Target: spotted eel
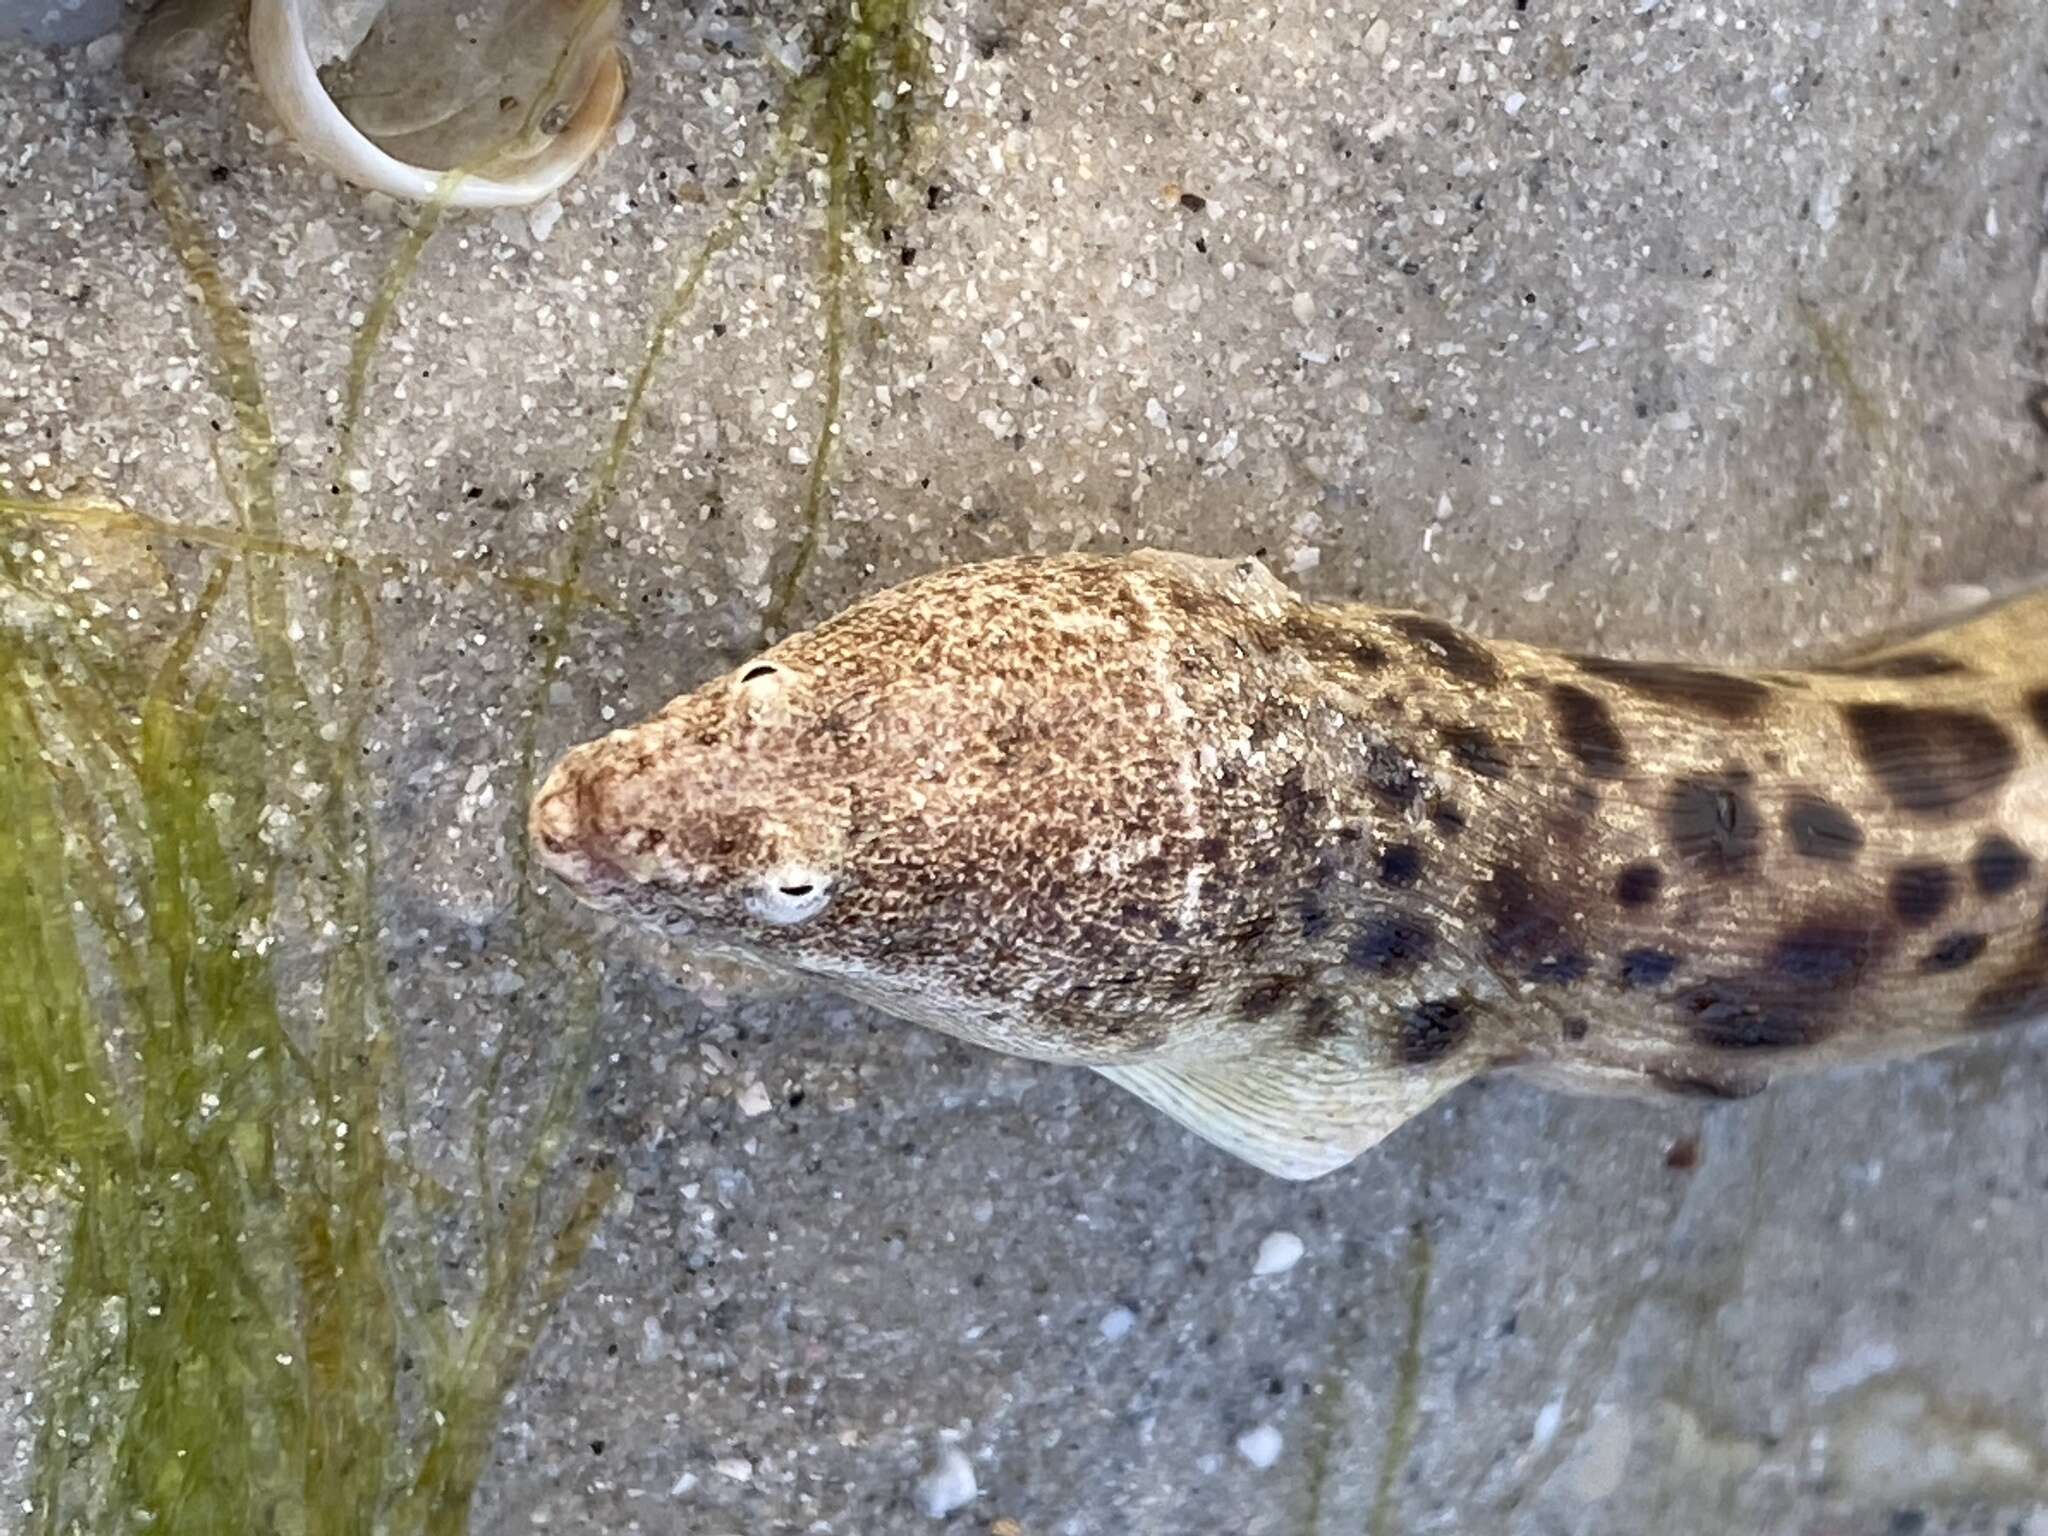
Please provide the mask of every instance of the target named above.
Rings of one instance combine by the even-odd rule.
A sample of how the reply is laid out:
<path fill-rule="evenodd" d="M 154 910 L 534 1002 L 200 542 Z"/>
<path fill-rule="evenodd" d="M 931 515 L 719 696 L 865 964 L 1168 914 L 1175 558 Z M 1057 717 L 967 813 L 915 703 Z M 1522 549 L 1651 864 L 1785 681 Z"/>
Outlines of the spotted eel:
<path fill-rule="evenodd" d="M 944 569 L 873 596 L 624 729 L 567 752 L 532 800 L 529 829 L 540 862 L 583 901 L 700 950 L 784 972 L 961 1039 L 1041 1061 L 1085 1064 L 1229 1152 L 1284 1178 L 1312 1178 L 1344 1165 L 1468 1078 L 1510 1069 L 1568 1090 L 1737 1098 L 1787 1070 L 1918 1052 L 2048 1013 L 2048 592 L 1830 666 L 1756 673 L 1578 655 L 1480 637 L 1423 613 L 1305 603 L 1259 564 L 1151 552 L 1008 559 Z"/>

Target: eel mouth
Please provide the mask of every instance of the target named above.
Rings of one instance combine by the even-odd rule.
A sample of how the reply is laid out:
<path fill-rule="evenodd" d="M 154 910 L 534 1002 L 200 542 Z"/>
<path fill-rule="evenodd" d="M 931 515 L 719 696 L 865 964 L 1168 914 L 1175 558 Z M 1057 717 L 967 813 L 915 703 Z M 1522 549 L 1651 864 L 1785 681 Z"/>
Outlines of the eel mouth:
<path fill-rule="evenodd" d="M 573 178 L 602 149 L 621 113 L 627 93 L 626 65 L 614 39 L 618 13 L 617 0 L 606 0 L 575 30 L 564 65 L 586 71 L 585 90 L 559 131 L 526 156 L 487 162 L 489 172 L 443 171 L 408 162 L 382 150 L 345 115 L 321 81 L 309 44 L 304 12 L 309 0 L 253 0 L 249 17 L 249 47 L 258 85 L 298 147 L 355 185 L 410 202 L 435 202 L 466 210 L 522 207 L 541 201 Z"/>
<path fill-rule="evenodd" d="M 556 765 L 533 796 L 528 813 L 528 838 L 541 866 L 583 903 L 601 910 L 617 910 L 631 881 L 627 872 L 598 846 L 590 785 L 573 752 Z"/>

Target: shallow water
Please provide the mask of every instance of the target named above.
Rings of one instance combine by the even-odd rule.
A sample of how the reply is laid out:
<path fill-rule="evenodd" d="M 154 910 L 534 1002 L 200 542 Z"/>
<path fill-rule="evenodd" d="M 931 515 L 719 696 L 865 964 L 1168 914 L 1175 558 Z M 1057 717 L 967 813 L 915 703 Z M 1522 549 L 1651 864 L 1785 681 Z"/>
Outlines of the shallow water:
<path fill-rule="evenodd" d="M 1478 1084 L 1330 1180 L 1288 1187 L 1228 1163 L 1097 1080 L 974 1053 L 815 995 L 751 996 L 604 931 L 532 879 L 519 827 L 537 764 L 863 592 L 945 560 L 1068 546 L 1256 550 L 1303 591 L 1420 606 L 1502 634 L 1644 654 L 1739 658 L 1823 650 L 1971 587 L 2048 571 L 2048 435 L 2026 402 L 2048 376 L 2048 23 L 2033 6 L 1654 7 L 1621 16 L 1528 7 L 910 6 L 848 16 L 734 9 L 629 19 L 630 125 L 604 161 L 536 212 L 434 216 L 340 186 L 277 141 L 232 52 L 146 97 L 99 54 L 16 52 L 0 95 L 0 791 L 0 1257 L 5 1506 L 21 1531 L 956 1530 L 1093 1532 L 2048 1530 L 2041 1031 L 1704 1111 L 1591 1103 Z M 945 1446 L 965 1453 L 974 1495 L 947 1517 L 928 1515 Z M 1293 1266 L 1252 1273 L 1273 1232 L 1300 1237 Z"/>
<path fill-rule="evenodd" d="M 0 4 L 0 40 L 50 45 L 73 45 L 86 43 L 115 31 L 121 21 L 120 0 L 7 0 Z"/>

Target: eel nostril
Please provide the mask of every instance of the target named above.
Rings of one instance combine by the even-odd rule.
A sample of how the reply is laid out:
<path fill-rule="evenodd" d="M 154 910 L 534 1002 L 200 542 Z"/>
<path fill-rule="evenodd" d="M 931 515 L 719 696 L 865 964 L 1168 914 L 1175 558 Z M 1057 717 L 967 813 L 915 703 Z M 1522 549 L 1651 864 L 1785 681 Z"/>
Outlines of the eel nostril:
<path fill-rule="evenodd" d="M 640 825 L 636 825 L 622 831 L 619 839 L 620 845 L 633 854 L 647 854 L 655 852 L 662 848 L 666 841 L 666 834 L 659 829 Z"/>
<path fill-rule="evenodd" d="M 574 789 L 552 788 L 544 791 L 535 804 L 532 819 L 532 828 L 535 836 L 546 851 L 556 854 L 565 852 L 575 839 L 581 819 L 578 804 L 581 795 Z"/>

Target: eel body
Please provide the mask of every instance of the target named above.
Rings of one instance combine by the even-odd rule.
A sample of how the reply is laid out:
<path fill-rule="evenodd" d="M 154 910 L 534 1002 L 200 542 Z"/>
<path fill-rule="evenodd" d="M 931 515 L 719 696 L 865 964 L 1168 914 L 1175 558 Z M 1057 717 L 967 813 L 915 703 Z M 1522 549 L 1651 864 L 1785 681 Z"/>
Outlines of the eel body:
<path fill-rule="evenodd" d="M 1348 1162 L 1469 1077 L 1515 1069 L 1567 1090 L 1744 1097 L 1784 1071 L 1911 1054 L 2048 1013 L 2048 593 L 2026 597 L 1830 668 L 1759 672 L 1605 659 L 1479 637 L 1420 613 L 1304 603 L 1259 564 L 1149 552 L 1008 559 L 943 570 L 879 594 L 557 763 L 530 808 L 538 858 L 582 900 L 700 949 L 800 975 L 892 1014 L 1004 1052 L 1091 1067 L 1233 1154 L 1282 1177 L 1311 1178 Z"/>

